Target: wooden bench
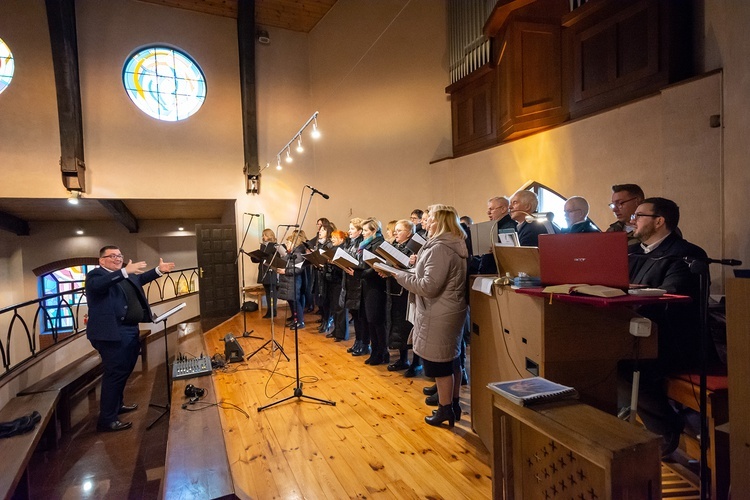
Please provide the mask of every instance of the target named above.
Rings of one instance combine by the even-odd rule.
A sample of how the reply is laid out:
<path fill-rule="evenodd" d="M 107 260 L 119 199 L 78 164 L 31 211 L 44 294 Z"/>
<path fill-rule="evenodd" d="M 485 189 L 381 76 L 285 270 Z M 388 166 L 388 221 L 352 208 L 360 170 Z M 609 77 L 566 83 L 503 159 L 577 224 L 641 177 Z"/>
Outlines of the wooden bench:
<path fill-rule="evenodd" d="M 261 319 L 264 313 L 263 312 L 262 302 L 263 298 L 266 294 L 263 285 L 256 285 L 254 286 L 246 286 L 243 290 L 245 297 L 249 296 L 257 302 L 258 306 L 258 315 Z"/>
<path fill-rule="evenodd" d="M 716 427 L 729 421 L 728 406 L 728 384 L 726 375 L 708 375 L 707 380 L 707 417 L 709 434 L 708 439 L 708 466 L 711 472 L 711 498 L 719 499 L 728 498 L 730 479 L 729 442 L 727 434 L 716 431 Z M 680 374 L 667 378 L 667 394 L 669 398 L 695 411 L 700 413 L 700 381 L 699 374 Z M 688 455 L 695 458 L 700 458 L 700 440 L 686 434 L 682 434 L 685 451 Z"/>
<path fill-rule="evenodd" d="M 189 399 L 183 394 L 188 383 L 206 390 L 202 400 L 208 402 L 217 402 L 217 397 L 213 384 L 212 375 L 194 378 L 175 380 L 172 385 L 168 435 L 162 495 L 163 498 L 238 498 L 235 492 L 218 407 L 204 405 L 199 403 L 182 408 Z M 201 333 L 194 332 L 179 339 L 178 350 L 184 353 L 207 352 Z"/>
<path fill-rule="evenodd" d="M 60 394 L 57 400 L 57 417 L 60 423 L 61 432 L 68 432 L 71 427 L 71 414 L 73 403 L 79 395 L 89 393 L 95 389 L 96 384 L 102 376 L 103 370 L 100 355 L 94 351 L 88 355 L 68 365 L 36 383 L 24 389 L 17 394 L 21 396 L 47 392 L 56 392 Z"/>
<path fill-rule="evenodd" d="M 58 392 L 41 392 L 34 394 L 18 396 L 10 400 L 0 411 L 0 422 L 8 422 L 36 411 L 41 415 L 41 421 L 29 432 L 0 440 L 0 457 L 2 457 L 2 473 L 0 473 L 0 498 L 29 498 L 29 489 L 27 467 L 29 461 L 53 415 L 59 394 Z"/>

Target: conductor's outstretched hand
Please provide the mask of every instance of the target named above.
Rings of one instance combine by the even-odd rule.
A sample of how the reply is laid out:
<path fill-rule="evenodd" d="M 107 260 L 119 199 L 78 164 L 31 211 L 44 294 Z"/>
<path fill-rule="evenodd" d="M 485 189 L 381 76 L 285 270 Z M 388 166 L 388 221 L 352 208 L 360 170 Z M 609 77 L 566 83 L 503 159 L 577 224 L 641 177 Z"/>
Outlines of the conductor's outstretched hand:
<path fill-rule="evenodd" d="M 161 257 L 159 260 L 159 264 L 158 268 L 161 273 L 166 273 L 171 271 L 175 268 L 175 264 L 172 262 L 164 262 Z"/>
<path fill-rule="evenodd" d="M 147 265 L 145 261 L 134 262 L 129 259 L 127 265 L 125 266 L 125 270 L 127 274 L 139 274 L 143 272 Z"/>

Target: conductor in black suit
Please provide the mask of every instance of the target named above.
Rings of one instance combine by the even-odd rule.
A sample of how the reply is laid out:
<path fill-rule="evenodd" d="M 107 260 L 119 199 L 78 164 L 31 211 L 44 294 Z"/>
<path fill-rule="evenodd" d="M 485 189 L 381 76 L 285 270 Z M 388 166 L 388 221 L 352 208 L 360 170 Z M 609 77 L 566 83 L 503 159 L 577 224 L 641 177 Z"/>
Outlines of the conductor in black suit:
<path fill-rule="evenodd" d="M 630 282 L 664 290 L 668 293 L 691 296 L 692 302 L 645 306 L 637 311 L 658 324 L 658 359 L 641 361 L 641 371 L 638 413 L 648 429 L 663 436 L 662 455 L 669 455 L 677 446 L 684 423 L 681 416 L 674 411 L 667 399 L 664 377 L 670 373 L 695 369 L 699 366 L 700 352 L 700 277 L 692 272 L 685 261 L 685 257 L 702 260 L 707 258 L 706 251 L 684 239 L 677 229 L 680 215 L 678 206 L 671 200 L 656 197 L 644 199 L 631 218 L 635 227 L 634 236 L 642 242 L 629 248 L 629 270 Z"/>
<path fill-rule="evenodd" d="M 99 267 L 87 273 L 85 290 L 88 306 L 87 338 L 102 357 L 103 371 L 99 416 L 96 429 L 101 432 L 124 431 L 132 426 L 132 422 L 121 422 L 118 415 L 136 410 L 138 404 L 124 405 L 123 394 L 126 383 L 135 365 L 140 349 L 138 323 L 152 321 L 150 308 L 142 288 L 143 285 L 174 269 L 174 263 L 165 263 L 161 258 L 158 267 L 145 272 L 146 263 L 129 260 L 125 267 L 122 254 L 117 246 L 105 246 L 99 251 Z"/>

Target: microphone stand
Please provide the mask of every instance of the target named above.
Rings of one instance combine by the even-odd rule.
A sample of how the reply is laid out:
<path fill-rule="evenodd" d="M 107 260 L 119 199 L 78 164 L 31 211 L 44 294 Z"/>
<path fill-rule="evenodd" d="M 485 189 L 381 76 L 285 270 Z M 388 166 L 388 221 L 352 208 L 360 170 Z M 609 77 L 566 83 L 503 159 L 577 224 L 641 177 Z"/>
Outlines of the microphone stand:
<path fill-rule="evenodd" d="M 741 265 L 741 261 L 710 259 L 712 258 L 690 260 L 686 257 L 691 273 L 699 275 L 700 305 L 699 309 L 700 315 L 700 348 L 699 391 L 700 425 L 700 468 L 699 472 L 700 484 L 700 496 L 701 500 L 710 498 L 710 472 L 708 466 L 708 443 L 709 435 L 707 409 L 707 389 L 708 351 L 710 347 L 708 340 L 709 331 L 708 320 L 709 278 L 709 263 L 715 263 L 732 266 Z"/>
<path fill-rule="evenodd" d="M 300 399 L 304 398 L 328 405 L 335 406 L 337 402 L 314 397 L 304 394 L 300 377 L 299 356 L 298 325 L 300 318 L 295 318 L 294 325 L 295 355 L 295 387 L 293 395 L 287 397 L 264 406 L 258 407 L 259 412 L 287 401 L 294 398 Z M 295 263 L 297 255 L 293 248 L 288 255 L 289 263 L 292 265 L 287 265 L 286 269 L 291 269 L 293 273 L 295 268 Z M 292 278 L 295 282 L 293 285 L 295 304 L 295 308 L 298 307 L 298 302 L 299 298 L 297 292 L 296 279 L 296 274 L 293 274 Z M 315 192 L 313 191 L 310 195 L 305 212 L 306 215 Z M 303 226 L 305 217 L 304 215 L 299 227 Z M 295 238 L 295 242 L 298 236 Z"/>
<path fill-rule="evenodd" d="M 244 306 L 245 302 L 245 289 L 246 285 L 245 280 L 245 266 L 244 264 L 245 260 L 244 256 L 246 253 L 243 249 L 248 232 L 253 219 L 254 215 L 250 215 L 250 219 L 246 227 L 243 237 L 235 262 L 236 265 L 238 259 L 242 256 L 241 263 L 242 284 L 241 285 L 241 300 L 242 304 L 241 307 L 243 315 L 243 333 L 241 337 L 258 339 L 262 339 L 262 337 L 252 336 L 251 333 L 247 329 L 247 318 L 246 316 L 247 312 Z"/>

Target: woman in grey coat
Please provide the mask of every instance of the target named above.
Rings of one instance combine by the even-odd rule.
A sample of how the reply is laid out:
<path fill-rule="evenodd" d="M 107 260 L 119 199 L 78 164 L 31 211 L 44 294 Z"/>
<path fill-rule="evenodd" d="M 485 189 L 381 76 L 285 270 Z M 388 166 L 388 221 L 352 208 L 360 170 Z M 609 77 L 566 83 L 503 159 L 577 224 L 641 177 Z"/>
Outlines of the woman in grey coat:
<path fill-rule="evenodd" d="M 395 271 L 395 280 L 410 292 L 410 300 L 415 307 L 414 326 L 410 338 L 414 352 L 422 358 L 426 377 L 435 377 L 440 407 L 430 416 L 424 418 L 428 424 L 438 426 L 447 421 L 451 428 L 461 413 L 459 398 L 461 371 L 459 360 L 461 335 L 466 312 L 465 288 L 468 253 L 465 242 L 465 234 L 461 228 L 456 210 L 452 207 L 444 205 L 432 205 L 429 210 L 427 222 L 428 240 L 417 255 L 416 266 L 413 273 L 406 271 Z"/>

